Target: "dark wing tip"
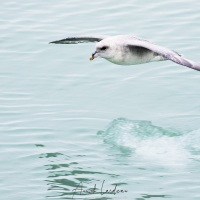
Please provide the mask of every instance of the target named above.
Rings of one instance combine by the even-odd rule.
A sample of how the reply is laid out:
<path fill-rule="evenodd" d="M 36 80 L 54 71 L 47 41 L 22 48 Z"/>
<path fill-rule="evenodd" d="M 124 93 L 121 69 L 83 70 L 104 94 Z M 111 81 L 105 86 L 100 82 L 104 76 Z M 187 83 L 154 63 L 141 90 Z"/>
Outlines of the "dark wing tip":
<path fill-rule="evenodd" d="M 54 43 L 55 45 L 57 41 L 51 41 L 53 42 L 49 42 L 49 44 L 53 44 Z"/>
<path fill-rule="evenodd" d="M 67 39 L 58 40 L 50 42 L 48 43 L 51 44 L 70 44 L 71 43 L 69 39 L 70 38 L 65 38 Z"/>
<path fill-rule="evenodd" d="M 51 45 L 51 43 L 58 44 L 76 44 L 81 43 L 94 42 L 98 42 L 102 40 L 104 38 L 102 37 L 90 37 L 85 36 L 81 37 L 70 37 L 60 40 L 58 40 L 50 42 Z"/>

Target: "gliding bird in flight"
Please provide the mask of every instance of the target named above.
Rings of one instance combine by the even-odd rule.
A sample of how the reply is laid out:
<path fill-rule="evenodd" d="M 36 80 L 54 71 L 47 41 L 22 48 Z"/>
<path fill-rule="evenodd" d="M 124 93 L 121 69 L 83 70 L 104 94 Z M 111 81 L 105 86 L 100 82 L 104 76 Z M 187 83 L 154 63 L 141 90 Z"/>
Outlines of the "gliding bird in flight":
<path fill-rule="evenodd" d="M 64 39 L 51 42 L 49 43 L 62 44 L 74 44 L 88 42 L 97 42 L 95 52 L 91 55 L 90 60 L 99 57 L 103 58 L 115 64 L 122 65 L 133 65 L 151 62 L 155 61 L 159 61 L 170 60 L 180 65 L 183 65 L 196 70 L 200 71 L 200 63 L 199 63 L 186 59 L 176 52 L 167 48 L 160 46 L 143 39 L 134 36 L 128 35 L 119 35 L 117 36 L 97 36 L 69 37 Z"/>

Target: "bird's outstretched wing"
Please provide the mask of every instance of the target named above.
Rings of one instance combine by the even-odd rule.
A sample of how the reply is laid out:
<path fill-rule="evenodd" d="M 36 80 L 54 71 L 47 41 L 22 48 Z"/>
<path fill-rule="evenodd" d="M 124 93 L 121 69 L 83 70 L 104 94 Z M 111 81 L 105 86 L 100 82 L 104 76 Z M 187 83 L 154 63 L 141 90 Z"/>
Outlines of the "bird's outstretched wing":
<path fill-rule="evenodd" d="M 79 37 L 68 37 L 64 39 L 59 40 L 50 42 L 50 43 L 61 44 L 74 44 L 81 43 L 94 42 L 98 42 L 106 38 L 107 37 L 109 36 L 81 36 Z"/>
<path fill-rule="evenodd" d="M 127 46 L 134 46 L 143 47 L 152 51 L 162 56 L 168 60 L 170 60 L 176 63 L 181 65 L 186 66 L 195 70 L 196 70 L 200 71 L 200 63 L 195 62 L 187 59 L 183 57 L 176 52 L 161 46 L 153 44 L 153 43 L 144 40 L 130 39 L 130 38 L 126 40 L 125 39 L 124 44 Z"/>

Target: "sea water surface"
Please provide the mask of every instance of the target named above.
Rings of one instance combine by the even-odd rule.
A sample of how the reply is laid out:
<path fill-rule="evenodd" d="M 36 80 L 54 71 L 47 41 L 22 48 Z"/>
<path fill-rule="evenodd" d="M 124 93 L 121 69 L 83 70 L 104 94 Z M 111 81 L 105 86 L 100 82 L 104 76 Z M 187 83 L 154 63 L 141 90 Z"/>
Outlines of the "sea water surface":
<path fill-rule="evenodd" d="M 1 0 L 0 13 L 0 131 L 0 199 L 5 200 L 93 199 L 98 200 L 116 199 L 141 200 L 162 200 L 166 199 L 179 200 L 200 200 L 200 72 L 181 66 L 169 61 L 130 66 L 118 66 L 101 59 L 96 59 L 90 63 L 89 58 L 94 49 L 94 43 L 71 45 L 57 45 L 47 44 L 51 41 L 75 35 L 105 35 L 132 34 L 149 40 L 177 51 L 192 60 L 200 61 L 200 1 L 196 0 L 185 1 L 181 0 L 170 1 L 108 0 L 97 1 L 65 0 L 50 1 L 28 0 Z"/>

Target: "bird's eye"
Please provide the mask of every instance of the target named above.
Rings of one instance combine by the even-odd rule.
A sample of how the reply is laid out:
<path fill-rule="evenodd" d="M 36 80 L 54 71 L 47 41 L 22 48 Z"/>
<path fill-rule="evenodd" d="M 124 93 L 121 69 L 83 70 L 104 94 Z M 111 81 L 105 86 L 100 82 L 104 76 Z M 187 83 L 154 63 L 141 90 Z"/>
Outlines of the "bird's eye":
<path fill-rule="evenodd" d="M 108 47 L 108 46 L 104 46 L 99 49 L 103 51 L 109 48 Z"/>

